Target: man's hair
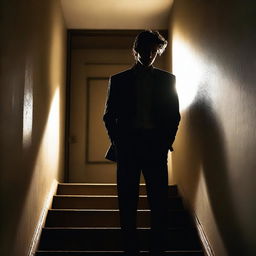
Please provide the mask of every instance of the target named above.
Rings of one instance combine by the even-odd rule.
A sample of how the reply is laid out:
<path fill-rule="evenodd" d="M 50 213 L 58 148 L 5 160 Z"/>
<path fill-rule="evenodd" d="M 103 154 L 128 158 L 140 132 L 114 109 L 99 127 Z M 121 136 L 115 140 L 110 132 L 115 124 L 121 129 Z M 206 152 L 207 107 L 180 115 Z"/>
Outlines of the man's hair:
<path fill-rule="evenodd" d="M 165 39 L 158 31 L 146 30 L 137 35 L 134 42 L 133 47 L 133 53 L 135 57 L 139 51 L 145 47 L 155 45 L 157 45 L 157 52 L 160 56 L 163 53 L 166 47 L 168 42 Z"/>

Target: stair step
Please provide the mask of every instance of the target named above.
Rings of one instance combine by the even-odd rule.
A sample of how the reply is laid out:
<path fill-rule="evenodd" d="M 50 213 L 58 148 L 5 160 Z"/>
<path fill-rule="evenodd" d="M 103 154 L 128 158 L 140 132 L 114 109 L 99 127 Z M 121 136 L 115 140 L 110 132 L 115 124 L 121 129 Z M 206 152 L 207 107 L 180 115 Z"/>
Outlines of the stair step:
<path fill-rule="evenodd" d="M 124 255 L 123 252 L 119 251 L 37 251 L 35 255 L 36 256 L 122 256 Z M 204 256 L 203 252 L 200 250 L 190 250 L 188 251 L 168 251 L 163 255 L 170 256 Z M 143 251 L 139 253 L 141 256 L 144 255 L 149 255 L 148 251 Z"/>
<path fill-rule="evenodd" d="M 105 210 L 67 209 L 49 209 L 45 225 L 47 227 L 119 227 L 119 210 Z M 191 226 L 192 222 L 187 212 L 183 210 L 170 210 L 169 213 L 169 227 L 182 227 Z M 138 227 L 150 227 L 150 210 L 137 210 L 137 223 Z"/>
<path fill-rule="evenodd" d="M 59 195 L 117 195 L 117 191 L 116 184 L 104 184 L 84 183 L 59 183 L 57 191 L 58 196 Z M 172 196 L 177 196 L 178 192 L 177 185 L 172 185 L 170 186 L 169 187 L 169 195 Z M 143 183 L 140 186 L 140 194 L 145 196 L 146 192 L 146 187 Z"/>
<path fill-rule="evenodd" d="M 118 203 L 117 196 L 111 195 L 106 196 L 100 195 L 95 196 L 73 195 L 55 195 L 53 198 L 52 208 L 55 209 L 118 209 Z M 175 197 L 170 197 L 169 200 L 169 209 L 183 209 L 183 206 L 181 197 L 177 196 Z M 147 197 L 143 195 L 139 197 L 138 209 L 146 209 L 150 208 L 148 206 Z"/>
<path fill-rule="evenodd" d="M 92 251 L 121 250 L 121 232 L 120 228 L 43 228 L 38 250 L 90 250 Z M 168 234 L 168 240 L 169 242 L 167 250 L 200 250 L 201 246 L 199 240 L 198 235 L 196 230 L 192 228 L 178 228 L 174 229 L 169 229 Z M 148 244 L 149 236 L 149 229 L 145 228 L 139 228 L 138 232 L 140 243 L 141 250 L 147 250 L 149 246 Z"/>

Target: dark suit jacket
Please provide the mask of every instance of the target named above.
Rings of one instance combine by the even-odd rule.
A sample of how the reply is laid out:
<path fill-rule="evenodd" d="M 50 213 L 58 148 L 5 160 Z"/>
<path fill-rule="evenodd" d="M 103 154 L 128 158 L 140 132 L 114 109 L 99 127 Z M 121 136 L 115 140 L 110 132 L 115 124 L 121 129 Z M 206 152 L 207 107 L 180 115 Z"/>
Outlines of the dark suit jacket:
<path fill-rule="evenodd" d="M 136 115 L 136 104 L 137 100 L 136 89 L 136 64 L 132 68 L 112 76 L 109 80 L 108 92 L 107 97 L 103 119 L 110 139 L 112 143 L 107 152 L 105 158 L 116 162 L 114 143 L 119 133 L 123 134 L 130 131 Z M 152 108 L 151 113 L 153 122 L 156 128 L 161 134 L 166 135 L 166 139 L 170 142 L 169 150 L 173 151 L 172 146 L 177 130 L 180 119 L 179 104 L 175 86 L 175 76 L 170 73 L 153 67 L 152 72 L 153 87 L 152 100 Z"/>

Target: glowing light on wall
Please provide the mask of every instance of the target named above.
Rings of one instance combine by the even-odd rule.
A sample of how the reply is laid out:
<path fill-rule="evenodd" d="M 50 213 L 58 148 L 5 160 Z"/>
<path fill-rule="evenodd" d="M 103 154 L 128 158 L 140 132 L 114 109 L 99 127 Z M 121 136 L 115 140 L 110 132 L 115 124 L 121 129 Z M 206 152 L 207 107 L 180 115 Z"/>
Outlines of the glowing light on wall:
<path fill-rule="evenodd" d="M 24 92 L 23 112 L 23 147 L 28 147 L 31 143 L 32 132 L 33 118 L 33 88 L 32 69 L 32 65 L 29 63 L 27 63 L 25 70 Z"/>
<path fill-rule="evenodd" d="M 54 171 L 57 167 L 59 160 L 59 146 L 60 118 L 60 101 L 59 88 L 57 88 L 55 92 L 51 103 L 50 110 L 47 121 L 44 133 L 41 148 L 42 146 L 42 153 L 44 157 L 44 159 L 47 159 L 47 163 L 48 167 L 50 170 L 54 169 Z"/>
<path fill-rule="evenodd" d="M 173 40 L 173 71 L 176 76 L 176 86 L 177 92 L 179 96 L 180 106 L 181 111 L 186 109 L 193 101 L 197 93 L 198 86 L 202 75 L 202 68 L 200 62 L 200 58 L 193 51 L 189 46 L 189 42 L 184 39 L 176 33 L 174 33 Z"/>

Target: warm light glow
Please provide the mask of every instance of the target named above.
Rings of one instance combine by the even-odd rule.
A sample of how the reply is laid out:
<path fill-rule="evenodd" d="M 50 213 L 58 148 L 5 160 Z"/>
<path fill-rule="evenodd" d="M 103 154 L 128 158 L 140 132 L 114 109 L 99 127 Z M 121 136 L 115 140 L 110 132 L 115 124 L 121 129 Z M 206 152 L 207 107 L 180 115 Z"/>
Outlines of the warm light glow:
<path fill-rule="evenodd" d="M 68 28 L 79 29 L 119 29 L 143 29 L 147 28 L 156 29 L 164 29 L 167 27 L 169 14 L 172 6 L 173 0 L 109 0 L 93 0 L 89 1 L 83 0 L 61 0 L 62 7 L 66 22 Z"/>
<path fill-rule="evenodd" d="M 33 118 L 33 88 L 32 69 L 32 64 L 31 66 L 28 62 L 25 69 L 24 94 L 23 111 L 23 147 L 28 147 L 31 143 L 32 132 Z"/>
<path fill-rule="evenodd" d="M 176 33 L 173 38 L 173 71 L 176 76 L 176 86 L 177 92 L 179 96 L 180 106 L 180 110 L 186 109 L 193 101 L 197 93 L 198 86 L 202 75 L 202 70 L 199 57 L 194 54 L 193 50 L 189 46 L 189 42 L 188 42 Z"/>
<path fill-rule="evenodd" d="M 59 155 L 59 138 L 60 116 L 60 109 L 59 88 L 57 88 L 54 94 L 50 108 L 50 110 L 48 118 L 43 137 L 42 146 L 43 151 L 44 159 L 47 159 L 47 164 L 51 169 L 55 170 L 58 164 L 59 160 L 58 161 Z"/>

